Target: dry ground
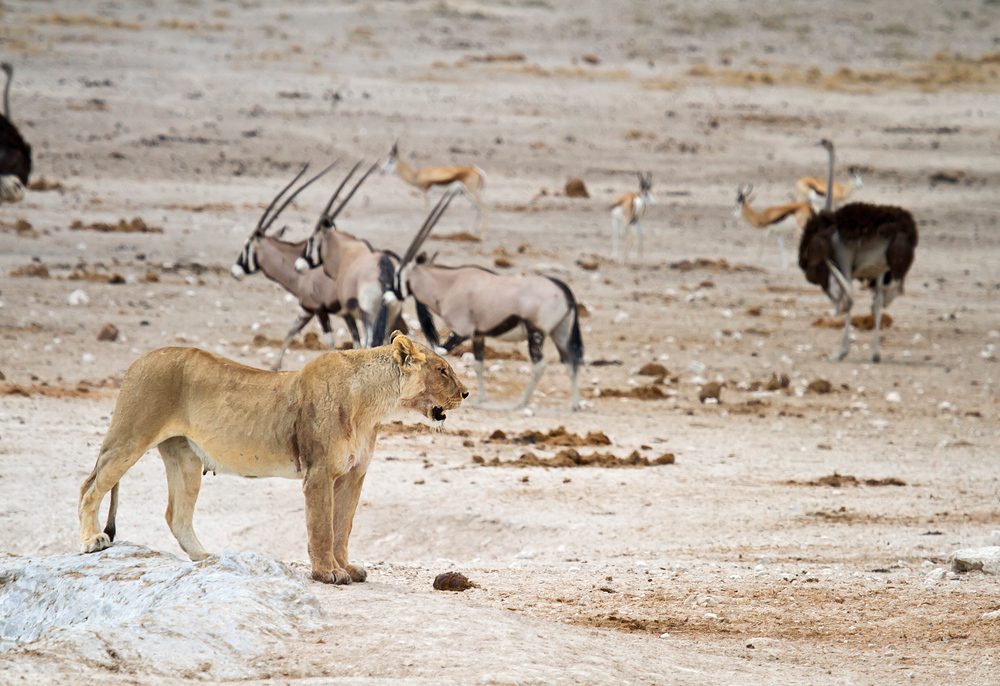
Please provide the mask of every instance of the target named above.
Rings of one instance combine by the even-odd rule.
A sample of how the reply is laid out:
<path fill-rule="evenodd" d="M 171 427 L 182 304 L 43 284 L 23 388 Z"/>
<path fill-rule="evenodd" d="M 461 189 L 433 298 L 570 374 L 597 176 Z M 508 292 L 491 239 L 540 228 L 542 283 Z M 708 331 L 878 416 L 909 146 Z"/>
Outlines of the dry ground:
<path fill-rule="evenodd" d="M 508 261 L 507 272 L 541 270 L 567 280 L 585 307 L 584 412 L 568 413 L 568 383 L 554 356 L 529 414 L 505 411 L 527 378 L 520 359 L 496 360 L 487 380 L 495 404 L 453 411 L 444 434 L 429 434 L 414 415 L 385 431 L 357 518 L 351 554 L 370 565 L 370 584 L 345 588 L 313 586 L 327 612 L 330 628 L 273 657 L 273 676 L 304 683 L 997 683 L 1000 625 L 982 616 L 1000 607 L 994 576 L 943 574 L 954 549 L 1000 544 L 997 474 L 1000 250 L 996 214 L 1000 8 L 995 2 L 934 3 L 850 2 L 829 9 L 810 2 L 733 3 L 471 2 L 151 2 L 2 3 L 3 58 L 16 64 L 11 116 L 34 147 L 35 178 L 47 181 L 18 205 L 0 208 L 0 434 L 0 551 L 34 557 L 75 549 L 77 485 L 90 470 L 114 405 L 116 381 L 138 354 L 161 345 L 194 344 L 263 367 L 275 349 L 251 345 L 256 334 L 280 340 L 296 314 L 279 287 L 258 275 L 236 283 L 227 271 L 267 202 L 302 162 L 381 156 L 396 138 L 411 164 L 475 163 L 487 171 L 490 224 L 484 240 L 432 242 L 446 263 Z M 881 365 L 870 365 L 870 333 L 860 332 L 846 362 L 828 362 L 840 331 L 813 325 L 829 305 L 793 266 L 783 270 L 773 243 L 756 262 L 759 236 L 731 214 L 737 184 L 753 182 L 760 205 L 786 202 L 798 176 L 824 173 L 823 135 L 837 141 L 839 165 L 870 165 L 859 199 L 907 206 L 919 220 L 920 244 L 905 296 L 892 305 Z M 307 559 L 299 484 L 208 477 L 197 514 L 202 540 L 211 549 L 251 550 L 296 563 Z M 423 218 L 423 200 L 396 177 L 372 177 L 346 213 L 340 227 L 401 251 Z M 573 434 L 604 431 L 612 445 L 577 450 L 675 457 L 673 465 L 619 468 L 488 467 L 493 458 L 553 457 L 562 447 L 510 441 L 518 433 L 562 426 Z M 120 537 L 179 554 L 161 516 L 167 498 L 160 461 L 150 454 L 123 480 Z M 609 263 L 609 202 L 636 184 L 634 169 L 651 169 L 659 204 L 647 213 L 644 261 L 625 268 Z M 8 653 L 0 681 L 51 682 L 53 675 L 104 683 L 151 682 L 104 666 Z M 334 178 L 286 211 L 290 235 L 305 235 Z M 482 586 L 457 596 L 430 590 L 435 574 L 460 570 Z M 439 227 L 442 234 L 468 231 L 474 212 L 459 199 Z M 699 403 L 697 378 L 726 382 L 721 404 Z M 591 200 L 561 196 L 568 176 L 585 178 Z M 636 372 L 651 361 L 667 367 L 661 382 Z M 297 368 L 317 352 L 290 351 L 285 366 Z M 764 390 L 773 373 L 789 376 L 788 389 Z M 106 322 L 121 331 L 114 343 L 96 340 Z M 456 356 L 452 363 L 473 383 L 471 365 Z M 816 380 L 829 381 L 828 394 L 806 390 Z M 67 304 L 76 288 L 90 304 Z"/>

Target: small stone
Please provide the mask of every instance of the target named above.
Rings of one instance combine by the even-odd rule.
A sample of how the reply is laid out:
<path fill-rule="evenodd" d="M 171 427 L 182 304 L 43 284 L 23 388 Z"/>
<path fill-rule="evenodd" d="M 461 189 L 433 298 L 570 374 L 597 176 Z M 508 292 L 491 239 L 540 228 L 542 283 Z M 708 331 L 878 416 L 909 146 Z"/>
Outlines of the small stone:
<path fill-rule="evenodd" d="M 67 303 L 71 306 L 86 305 L 90 304 L 90 299 L 86 292 L 81 289 L 76 289 L 70 293 L 67 299 Z"/>
<path fill-rule="evenodd" d="M 114 341 L 118 339 L 119 331 L 113 323 L 106 323 L 97 336 L 97 341 Z"/>

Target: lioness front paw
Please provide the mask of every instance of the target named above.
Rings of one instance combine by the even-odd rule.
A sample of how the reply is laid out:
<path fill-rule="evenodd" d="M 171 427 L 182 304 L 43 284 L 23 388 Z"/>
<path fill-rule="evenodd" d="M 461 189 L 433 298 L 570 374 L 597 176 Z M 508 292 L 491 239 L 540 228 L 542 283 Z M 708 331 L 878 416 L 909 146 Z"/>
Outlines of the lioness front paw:
<path fill-rule="evenodd" d="M 91 553 L 100 551 L 109 548 L 111 545 L 111 539 L 107 534 L 103 533 L 93 536 L 84 542 L 81 547 L 81 553 Z"/>
<path fill-rule="evenodd" d="M 340 568 L 336 568 L 329 571 L 323 571 L 313 570 L 312 577 L 314 580 L 326 583 L 342 585 L 346 585 L 352 583 L 352 575 L 345 570 Z"/>
<path fill-rule="evenodd" d="M 367 571 L 362 565 L 350 564 L 345 568 L 353 582 L 358 583 L 362 583 L 366 581 L 367 577 Z"/>

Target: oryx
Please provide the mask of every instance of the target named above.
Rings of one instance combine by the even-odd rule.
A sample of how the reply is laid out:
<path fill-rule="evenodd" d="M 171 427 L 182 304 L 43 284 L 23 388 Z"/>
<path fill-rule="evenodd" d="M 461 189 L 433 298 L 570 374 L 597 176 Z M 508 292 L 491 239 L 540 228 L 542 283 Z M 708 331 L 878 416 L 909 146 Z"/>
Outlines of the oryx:
<path fill-rule="evenodd" d="M 261 271 L 270 279 L 278 283 L 298 299 L 301 310 L 299 318 L 286 335 L 282 347 L 272 368 L 276 371 L 280 369 L 284 353 L 293 339 L 314 317 L 318 318 L 330 348 L 335 349 L 335 341 L 328 315 L 338 313 L 341 309 L 336 293 L 336 283 L 319 268 L 309 270 L 301 274 L 294 269 L 294 262 L 304 249 L 306 241 L 288 242 L 279 240 L 284 228 L 275 236 L 266 236 L 267 231 L 279 215 L 299 193 L 327 172 L 334 164 L 328 167 L 293 192 L 272 215 L 271 211 L 280 199 L 302 176 L 308 168 L 307 163 L 290 183 L 282 189 L 265 210 L 231 269 L 233 277 L 238 278 Z M 345 317 L 348 327 L 356 334 L 356 326 L 352 319 Z"/>
<path fill-rule="evenodd" d="M 333 221 L 367 177 L 377 168 L 374 164 L 360 179 L 336 209 L 331 212 L 331 208 L 346 183 L 361 165 L 360 161 L 352 169 L 334 192 L 320 217 L 299 258 L 295 260 L 295 269 L 302 274 L 311 268 L 322 268 L 336 283 L 337 298 L 345 313 L 361 321 L 360 337 L 355 339 L 361 347 L 373 347 L 384 343 L 387 336 L 385 321 L 396 321 L 402 306 L 389 307 L 386 311 L 387 319 L 379 320 L 378 316 L 383 307 L 383 295 L 392 290 L 398 256 L 391 252 L 376 250 L 369 242 L 337 229 Z"/>
<path fill-rule="evenodd" d="M 424 253 L 419 253 L 421 246 L 455 194 L 453 190 L 445 195 L 431 213 L 400 261 L 396 281 L 396 293 L 386 300 L 403 300 L 412 294 L 421 328 L 431 345 L 450 351 L 469 338 L 472 342 L 478 386 L 477 404 L 486 400 L 486 393 L 483 374 L 486 336 L 508 341 L 527 340 L 533 369 L 531 379 L 514 408 L 519 409 L 526 406 L 544 371 L 543 342 L 550 335 L 568 371 L 571 383 L 571 410 L 579 409 L 580 403 L 577 376 L 584 352 L 575 297 L 567 284 L 552 277 L 500 275 L 479 266 L 445 266 L 436 263 Z M 452 332 L 446 342 L 440 343 L 431 312 L 440 316 Z"/>

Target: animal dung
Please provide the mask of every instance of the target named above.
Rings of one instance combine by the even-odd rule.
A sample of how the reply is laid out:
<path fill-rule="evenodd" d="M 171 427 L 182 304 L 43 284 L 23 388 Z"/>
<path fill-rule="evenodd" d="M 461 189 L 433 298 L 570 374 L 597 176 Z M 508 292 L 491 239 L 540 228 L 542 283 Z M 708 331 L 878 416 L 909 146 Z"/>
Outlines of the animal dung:
<path fill-rule="evenodd" d="M 637 373 L 644 376 L 663 377 L 667 376 L 669 372 L 665 366 L 659 363 L 652 362 L 644 365 L 639 369 Z"/>
<path fill-rule="evenodd" d="M 568 197 L 573 197 L 590 198 L 590 195 L 586 186 L 582 179 L 574 177 L 570 177 L 567 181 L 565 187 L 565 195 Z"/>
<path fill-rule="evenodd" d="M 874 317 L 872 314 L 852 315 L 851 322 L 852 326 L 857 329 L 866 331 L 874 329 Z M 841 328 L 844 324 L 844 317 L 818 317 L 812 321 L 812 327 L 829 328 Z M 882 329 L 890 328 L 893 324 L 893 320 L 890 314 L 883 312 L 880 327 Z"/>
<path fill-rule="evenodd" d="M 608 446 L 613 444 L 610 439 L 603 431 L 590 432 L 584 437 L 567 431 L 563 425 L 546 433 L 539 431 L 527 431 L 510 438 L 504 431 L 497 429 L 487 438 L 487 442 L 500 442 L 531 445 L 536 444 L 544 444 L 569 447 L 592 446 Z"/>
<path fill-rule="evenodd" d="M 831 475 L 825 476 L 818 479 L 802 482 L 791 480 L 784 482 L 790 485 L 825 486 L 836 488 L 841 488 L 847 486 L 858 486 L 863 485 L 876 487 L 891 486 L 907 486 L 906 482 L 900 479 L 893 477 L 881 479 L 860 479 L 851 475 L 841 475 L 836 471 Z"/>
<path fill-rule="evenodd" d="M 97 339 L 99 341 L 107 341 L 112 342 L 117 340 L 119 333 L 118 328 L 112 323 L 107 323 L 102 328 L 98 334 Z"/>
<path fill-rule="evenodd" d="M 833 387 L 830 381 L 823 379 L 815 379 L 808 384 L 806 388 L 806 393 L 827 394 L 832 392 Z"/>
<path fill-rule="evenodd" d="M 783 373 L 779 375 L 779 374 L 772 372 L 772 374 L 765 386 L 765 390 L 771 391 L 789 388 L 790 383 L 790 379 L 788 375 Z"/>
<path fill-rule="evenodd" d="M 642 455 L 637 451 L 633 451 L 628 457 L 620 458 L 610 453 L 601 453 L 597 452 L 585 455 L 572 448 L 565 448 L 549 459 L 540 457 L 531 452 L 526 452 L 515 460 L 502 461 L 498 458 L 487 461 L 480 456 L 473 456 L 473 462 L 482 466 L 501 467 L 535 467 L 558 468 L 587 467 L 622 468 L 659 466 L 663 465 L 674 464 L 676 459 L 674 454 L 668 452 L 652 460 Z"/>
<path fill-rule="evenodd" d="M 39 263 L 34 263 L 11 270 L 10 275 L 12 277 L 26 277 L 47 278 L 51 277 L 49 271 L 46 265 Z"/>
<path fill-rule="evenodd" d="M 101 222 L 94 222 L 86 225 L 79 219 L 72 221 L 69 227 L 70 230 L 86 230 L 102 232 L 145 233 L 163 233 L 163 227 L 148 226 L 141 218 L 137 217 L 129 221 L 121 218 L 117 223 L 113 224 Z"/>
<path fill-rule="evenodd" d="M 708 399 L 713 399 L 721 404 L 721 390 L 726 387 L 726 383 L 714 382 L 711 382 L 704 384 L 699 392 L 699 401 L 704 404 Z"/>
<path fill-rule="evenodd" d="M 458 572 L 444 572 L 436 576 L 433 583 L 434 590 L 461 592 L 473 588 L 481 588 L 478 584 L 469 580 L 466 576 Z"/>
<path fill-rule="evenodd" d="M 294 350 L 326 351 L 327 347 L 321 342 L 318 335 L 314 332 L 309 332 L 304 335 L 303 340 L 294 339 L 289 345 L 289 349 Z M 268 338 L 266 335 L 258 333 L 254 337 L 249 345 L 255 348 L 271 347 L 280 349 L 283 344 L 283 341 Z"/>
<path fill-rule="evenodd" d="M 649 385 L 639 386 L 626 390 L 611 388 L 601 388 L 597 389 L 596 396 L 604 398 L 629 398 L 641 400 L 660 400 L 669 397 L 668 393 L 658 386 L 653 384 Z"/>

